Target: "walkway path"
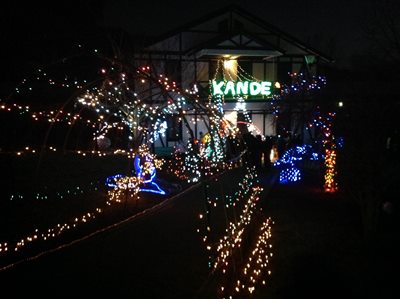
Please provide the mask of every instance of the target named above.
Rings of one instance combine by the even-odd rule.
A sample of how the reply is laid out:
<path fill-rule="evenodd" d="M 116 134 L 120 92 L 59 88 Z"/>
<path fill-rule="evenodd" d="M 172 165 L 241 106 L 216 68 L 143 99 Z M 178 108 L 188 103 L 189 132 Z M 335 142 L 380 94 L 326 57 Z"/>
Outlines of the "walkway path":
<path fill-rule="evenodd" d="M 193 291 L 199 288 L 207 273 L 207 259 L 199 237 L 195 231 L 197 216 L 202 204 L 202 189 L 199 187 L 173 200 L 149 216 L 143 217 L 64 249 L 23 264 L 0 273 L 1 288 L 2 292 L 9 291 L 16 294 L 21 290 L 18 285 L 22 287 L 28 285 L 31 293 L 41 295 L 45 292 L 55 297 L 59 295 L 89 294 L 92 296 L 112 293 L 114 298 L 124 297 L 139 298 L 190 298 Z"/>
<path fill-rule="evenodd" d="M 196 232 L 199 211 L 203 209 L 203 189 L 199 187 L 171 201 L 148 217 L 143 217 L 62 250 L 0 273 L 0 281 L 2 292 L 10 291 L 13 296 L 28 284 L 31 294 L 49 295 L 53 297 L 86 294 L 92 297 L 111 293 L 113 298 L 127 297 L 134 298 L 192 298 L 204 284 L 208 274 L 206 253 Z M 348 199 L 338 195 L 324 193 L 317 185 L 314 177 L 307 177 L 302 183 L 290 185 L 274 185 L 270 193 L 266 192 L 261 204 L 266 216 L 271 216 L 275 223 L 272 229 L 274 254 L 272 261 L 272 273 L 266 287 L 256 289 L 255 298 L 343 298 L 382 294 L 381 298 L 388 298 L 394 286 L 381 290 L 385 279 L 379 279 L 379 275 L 369 276 L 374 271 L 366 261 L 361 232 L 361 222 L 356 205 Z M 271 183 L 271 176 L 261 175 L 261 183 L 267 188 Z"/>

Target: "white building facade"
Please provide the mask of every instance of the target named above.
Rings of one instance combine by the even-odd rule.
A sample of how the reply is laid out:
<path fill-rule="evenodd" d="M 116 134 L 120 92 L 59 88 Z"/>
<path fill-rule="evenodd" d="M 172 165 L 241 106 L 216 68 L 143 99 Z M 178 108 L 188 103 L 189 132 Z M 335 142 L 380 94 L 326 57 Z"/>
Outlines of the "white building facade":
<path fill-rule="evenodd" d="M 265 136 L 274 136 L 280 133 L 280 122 L 293 134 L 302 134 L 305 125 L 303 115 L 307 109 L 306 101 L 289 107 L 285 104 L 274 101 L 274 95 L 278 95 L 283 84 L 288 84 L 290 78 L 289 74 L 296 74 L 304 72 L 310 76 L 318 74 L 318 67 L 320 63 L 332 62 L 329 58 L 261 19 L 250 14 L 236 7 L 232 6 L 204 17 L 164 35 L 134 55 L 137 66 L 150 65 L 157 73 L 167 76 L 171 81 L 175 81 L 178 87 L 183 90 L 196 90 L 203 101 L 209 101 L 213 91 L 212 82 L 253 82 L 270 82 L 270 94 L 260 92 L 253 95 L 232 95 L 232 88 L 224 97 L 223 111 L 226 117 L 233 122 L 251 122 L 254 134 Z M 171 118 L 168 122 L 167 134 L 156 141 L 155 147 L 171 147 L 180 141 L 185 142 L 189 137 L 183 125 L 177 119 Z M 199 138 L 201 133 L 207 133 L 207 128 L 197 113 L 188 111 L 188 115 L 195 137 Z M 289 116 L 282 120 L 277 117 L 277 108 L 289 111 Z M 148 95 L 157 101 L 158 95 Z"/>

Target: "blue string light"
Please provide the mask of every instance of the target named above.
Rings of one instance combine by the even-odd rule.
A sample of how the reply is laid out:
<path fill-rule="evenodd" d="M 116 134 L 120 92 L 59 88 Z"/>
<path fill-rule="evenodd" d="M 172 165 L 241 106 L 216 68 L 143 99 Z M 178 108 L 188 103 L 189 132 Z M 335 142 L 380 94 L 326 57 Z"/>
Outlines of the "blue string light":
<path fill-rule="evenodd" d="M 167 193 L 154 181 L 156 177 L 156 169 L 153 165 L 150 169 L 150 178 L 143 180 L 143 185 L 139 188 L 139 192 L 146 192 L 163 195 Z M 106 182 L 105 185 L 111 188 L 117 188 L 120 186 L 116 183 L 118 180 L 126 176 L 121 174 L 117 174 L 106 178 Z M 143 174 L 142 165 L 140 165 L 140 157 L 136 156 L 134 160 L 134 166 L 137 177 L 144 177 Z M 126 187 L 129 189 L 135 187 L 133 183 L 128 183 Z"/>
<path fill-rule="evenodd" d="M 300 181 L 301 179 L 301 174 L 299 169 L 295 167 L 291 167 L 291 168 L 284 169 L 280 171 L 280 183 L 284 184 L 286 183 Z"/>
<path fill-rule="evenodd" d="M 274 163 L 274 167 L 279 167 L 280 171 L 279 182 L 283 184 L 299 181 L 301 180 L 301 174 L 300 169 L 295 165 L 300 161 L 307 159 L 313 161 L 317 161 L 324 157 L 322 155 L 315 152 L 311 145 L 304 145 L 302 146 L 297 146 L 288 150 L 283 154 L 282 158 L 278 160 Z"/>
<path fill-rule="evenodd" d="M 146 192 L 158 194 L 163 195 L 167 194 L 166 193 L 166 192 L 160 188 L 158 184 L 154 182 L 151 182 L 148 184 L 145 185 L 150 185 L 154 187 L 155 189 L 144 188 L 140 188 L 139 191 L 142 192 Z"/>

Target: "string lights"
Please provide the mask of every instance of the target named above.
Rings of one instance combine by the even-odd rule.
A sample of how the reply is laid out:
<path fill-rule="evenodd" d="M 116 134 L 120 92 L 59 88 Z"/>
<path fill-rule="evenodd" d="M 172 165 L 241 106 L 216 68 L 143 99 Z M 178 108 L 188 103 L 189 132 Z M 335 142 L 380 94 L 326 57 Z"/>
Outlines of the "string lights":
<path fill-rule="evenodd" d="M 106 178 L 106 185 L 115 189 L 116 190 L 120 189 L 125 190 L 133 189 L 134 190 L 133 194 L 135 195 L 139 192 L 148 192 L 163 195 L 167 193 L 155 182 L 156 174 L 156 168 L 161 168 L 164 162 L 162 159 L 157 159 L 152 153 L 151 155 L 149 148 L 145 145 L 141 145 L 138 152 L 134 158 L 134 164 L 135 176 L 126 176 L 119 174 Z M 119 193 L 117 192 L 112 193 L 112 197 L 116 197 L 114 193 Z"/>
<path fill-rule="evenodd" d="M 285 97 L 286 96 L 301 94 L 306 94 L 310 95 L 314 92 L 320 90 L 325 87 L 327 82 L 325 76 L 316 76 L 314 75 L 310 76 L 306 76 L 306 74 L 301 72 L 299 73 L 292 73 L 288 72 L 291 82 L 287 84 L 282 84 L 281 89 L 281 96 Z"/>
<path fill-rule="evenodd" d="M 261 226 L 251 248 L 245 245 L 251 237 L 253 232 L 251 227 L 255 225 L 256 221 L 255 213 L 257 209 L 257 205 L 262 188 L 258 186 L 257 174 L 254 168 L 247 168 L 246 172 L 242 180 L 239 184 L 238 190 L 232 195 L 226 195 L 222 201 L 217 197 L 212 198 L 209 193 L 210 185 L 206 184 L 206 208 L 205 213 L 200 213 L 198 217 L 201 224 L 197 232 L 201 234 L 205 249 L 209 252 L 209 265 L 210 269 L 214 275 L 221 274 L 218 290 L 219 297 L 224 298 L 239 296 L 244 291 L 251 294 L 260 281 L 264 284 L 266 279 L 264 273 L 272 274 L 268 267 L 269 259 L 272 257 L 271 244 L 269 240 L 271 236 L 271 227 L 272 221 L 269 217 Z M 212 226 L 210 217 L 214 214 L 213 210 L 222 204 L 226 216 L 230 214 L 235 215 L 227 225 L 226 229 L 222 236 L 218 237 L 215 235 L 217 228 Z M 249 252 L 248 257 L 243 264 L 240 257 L 242 252 Z M 234 269 L 238 268 L 243 269 L 238 272 Z M 231 284 L 233 280 L 236 284 Z"/>
<path fill-rule="evenodd" d="M 65 232 L 82 225 L 96 218 L 97 215 L 102 213 L 104 211 L 98 207 L 91 212 L 85 213 L 79 216 L 74 218 L 67 222 L 57 224 L 44 230 L 35 229 L 32 233 L 27 235 L 21 239 L 2 243 L 0 243 L 0 255 L 5 254 L 10 252 L 16 252 L 20 251 L 28 245 L 31 244 L 36 243 L 39 241 L 44 241 L 52 239 L 59 236 Z"/>
<path fill-rule="evenodd" d="M 54 238 L 71 229 L 93 220 L 109 206 L 128 200 L 138 200 L 140 192 L 150 192 L 160 195 L 168 194 L 156 181 L 156 170 L 161 168 L 163 161 L 155 156 L 150 149 L 171 130 L 168 126 L 170 117 L 176 117 L 185 128 L 188 141 L 184 151 L 176 150 L 168 168 L 177 177 L 191 184 L 211 177 L 225 170 L 242 165 L 240 157 L 227 162 L 227 141 L 230 137 L 235 143 L 240 135 L 236 124 L 232 125 L 224 115 L 223 105 L 228 91 L 243 90 L 246 86 L 243 81 L 253 80 L 247 85 L 250 91 L 243 96 L 237 96 L 235 111 L 244 113 L 246 126 L 258 133 L 247 111 L 245 102 L 249 95 L 259 94 L 264 98 L 270 99 L 267 105 L 272 105 L 275 116 L 279 113 L 278 101 L 302 90 L 311 91 L 320 89 L 327 81 L 322 77 L 314 77 L 309 82 L 300 74 L 292 74 L 292 85 L 275 84 L 276 90 L 272 90 L 272 84 L 260 80 L 245 72 L 233 57 L 228 61 L 218 61 L 215 77 L 222 70 L 223 82 L 218 85 L 221 94 L 210 94 L 208 104 L 199 99 L 197 85 L 191 90 L 184 90 L 174 81 L 146 65 L 138 67 L 104 59 L 99 70 L 100 80 L 71 80 L 69 75 L 62 79 L 51 78 L 46 70 L 39 69 L 33 80 L 46 82 L 47 86 L 74 89 L 77 95 L 71 107 L 33 112 L 29 106 L 1 102 L 0 111 L 11 112 L 27 115 L 35 122 L 62 123 L 72 126 L 81 123 L 91 129 L 93 141 L 99 144 L 111 136 L 113 132 L 127 132 L 125 147 L 112 151 L 78 150 L 74 153 L 85 156 L 125 155 L 133 161 L 131 172 L 125 175 L 119 174 L 108 177 L 105 183 L 109 187 L 106 207 L 100 207 L 43 230 L 36 229 L 31 233 L 17 240 L 0 243 L 0 253 L 20 251 L 29 244 Z M 226 279 L 222 279 L 219 294 L 223 297 L 239 296 L 245 292 L 251 295 L 259 284 L 265 284 L 266 274 L 271 274 L 267 264 L 272 256 L 271 233 L 272 219 L 266 219 L 258 228 L 250 248 L 245 244 L 257 223 L 255 215 L 262 190 L 257 181 L 255 168 L 247 168 L 238 190 L 233 194 L 226 195 L 223 199 L 206 197 L 207 209 L 198 216 L 202 224 L 198 231 L 209 254 L 209 263 L 211 271 L 236 278 L 233 285 Z M 300 171 L 294 165 L 306 155 L 306 148 L 297 149 L 274 164 L 281 167 L 281 182 L 295 181 L 301 178 Z M 220 205 L 221 200 L 225 210 L 233 211 L 236 218 L 229 220 L 222 236 L 213 236 L 214 229 L 208 222 L 212 209 Z M 326 189 L 333 190 L 335 186 L 334 180 L 335 150 L 333 145 L 325 150 L 327 170 L 326 177 Z M 197 140 L 191 126 L 199 121 L 199 114 L 207 127 L 209 139 L 203 151 L 201 141 Z M 33 78 L 23 80 L 15 91 L 18 95 L 34 91 L 36 87 L 29 85 Z M 250 252 L 237 272 L 232 270 L 242 249 Z M 24 150 L 14 152 L 18 156 L 29 153 L 34 154 L 39 152 L 28 145 Z M 37 193 L 37 198 L 47 199 L 49 195 Z M 74 192 L 81 194 L 84 189 L 79 185 Z M 59 192 L 57 198 L 65 198 L 66 194 Z M 188 114 L 191 110 L 195 116 L 192 120 Z M 60 151 L 55 147 L 48 147 L 50 151 Z M 21 198 L 19 193 L 10 198 Z M 236 72 L 225 70 L 236 68 Z M 94 191 L 99 187 L 93 184 Z"/>
<path fill-rule="evenodd" d="M 297 146 L 293 148 L 288 149 L 282 156 L 279 160 L 275 161 L 273 165 L 280 169 L 279 182 L 283 184 L 291 182 L 295 182 L 301 180 L 301 173 L 300 169 L 299 162 L 307 159 L 311 161 L 315 161 L 319 160 L 322 156 L 322 154 L 318 154 L 315 150 L 311 145 L 305 145 L 301 146 Z"/>
<path fill-rule="evenodd" d="M 336 165 L 337 145 L 335 137 L 333 133 L 333 123 L 336 113 L 330 112 L 324 115 L 318 110 L 315 111 L 314 117 L 312 121 L 309 125 L 309 129 L 315 127 L 319 129 L 321 134 L 321 142 L 324 153 L 325 160 L 324 161 L 325 168 L 324 181 L 324 188 L 326 192 L 336 192 L 338 189 L 338 185 L 335 179 L 337 174 Z M 343 147 L 343 140 L 339 139 L 340 143 L 338 144 Z"/>
<path fill-rule="evenodd" d="M 239 298 L 242 296 L 249 296 L 253 294 L 257 286 L 261 284 L 265 287 L 267 278 L 266 277 L 272 274 L 271 270 L 269 268 L 269 264 L 270 260 L 273 256 L 271 240 L 272 234 L 272 229 L 273 221 L 268 217 L 262 224 L 258 232 L 255 243 L 251 249 L 250 253 L 245 261 L 241 271 L 240 278 L 236 280 L 236 283 L 232 283 L 228 286 L 219 286 L 220 296 L 223 298 L 231 298 L 235 297 Z"/>

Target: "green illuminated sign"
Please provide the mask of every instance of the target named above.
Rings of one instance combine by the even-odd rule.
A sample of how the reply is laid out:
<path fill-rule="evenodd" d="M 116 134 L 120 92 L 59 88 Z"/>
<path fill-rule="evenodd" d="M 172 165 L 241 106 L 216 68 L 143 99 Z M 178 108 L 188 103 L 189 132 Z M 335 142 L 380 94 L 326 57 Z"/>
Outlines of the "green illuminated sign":
<path fill-rule="evenodd" d="M 241 81 L 237 82 L 231 81 L 218 81 L 212 80 L 212 95 L 229 95 L 233 96 L 237 95 L 239 96 L 252 95 L 250 96 L 262 95 L 267 96 L 271 94 L 271 82 L 267 81 L 262 81 L 258 82 L 252 81 L 253 82 L 245 81 Z"/>

